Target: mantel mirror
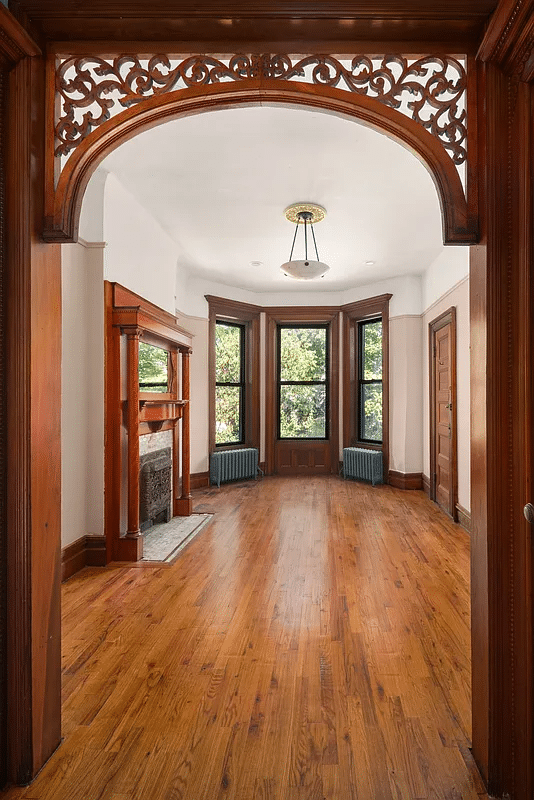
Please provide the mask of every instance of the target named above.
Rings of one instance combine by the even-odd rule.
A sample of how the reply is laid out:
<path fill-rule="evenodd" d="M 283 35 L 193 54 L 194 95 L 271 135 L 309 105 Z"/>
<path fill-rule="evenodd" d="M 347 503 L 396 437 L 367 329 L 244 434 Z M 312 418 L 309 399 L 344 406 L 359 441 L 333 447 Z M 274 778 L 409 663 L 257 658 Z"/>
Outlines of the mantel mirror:
<path fill-rule="evenodd" d="M 140 341 L 139 346 L 139 389 L 140 395 L 151 394 L 158 394 L 156 395 L 169 394 L 172 392 L 172 362 L 169 350 L 146 341 Z"/>

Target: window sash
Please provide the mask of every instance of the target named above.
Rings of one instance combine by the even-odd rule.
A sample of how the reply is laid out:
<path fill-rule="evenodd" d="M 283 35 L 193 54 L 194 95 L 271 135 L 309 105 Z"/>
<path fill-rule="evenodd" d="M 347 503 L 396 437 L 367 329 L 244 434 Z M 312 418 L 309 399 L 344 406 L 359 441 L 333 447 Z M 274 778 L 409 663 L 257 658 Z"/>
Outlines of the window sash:
<path fill-rule="evenodd" d="M 246 427 L 245 422 L 246 394 L 246 373 L 245 366 L 246 362 L 245 347 L 245 338 L 246 324 L 242 323 L 236 323 L 223 320 L 216 320 L 215 325 L 238 328 L 240 332 L 239 339 L 239 348 L 240 352 L 239 356 L 240 364 L 239 368 L 240 378 L 239 382 L 233 381 L 215 381 L 215 392 L 217 398 L 217 388 L 222 387 L 233 387 L 239 389 L 239 438 L 220 442 L 215 441 L 215 447 L 226 447 L 230 445 L 239 445 L 244 444 Z M 217 364 L 217 351 L 215 354 L 215 364 Z M 218 413 L 215 408 L 215 415 Z"/>
<path fill-rule="evenodd" d="M 325 441 L 329 440 L 329 404 L 330 400 L 329 369 L 330 330 L 328 324 L 277 324 L 277 439 L 283 441 Z M 324 380 L 298 381 L 281 380 L 281 337 L 283 329 L 312 329 L 325 331 L 325 375 L 327 376 Z M 290 437 L 281 435 L 282 422 L 281 417 L 281 398 L 283 386 L 325 386 L 324 436 L 300 436 Z"/>
<path fill-rule="evenodd" d="M 363 376 L 365 372 L 365 326 L 382 322 L 382 317 L 377 317 L 358 322 L 358 395 L 357 399 L 358 405 L 357 422 L 358 428 L 358 442 L 373 444 L 383 444 L 383 438 L 377 439 L 371 439 L 363 435 L 365 428 L 365 404 L 363 401 L 363 386 L 376 385 L 382 387 L 383 392 L 383 379 L 364 379 Z M 384 421 L 381 414 L 381 425 L 382 431 Z M 380 368 L 383 375 L 383 362 Z"/>

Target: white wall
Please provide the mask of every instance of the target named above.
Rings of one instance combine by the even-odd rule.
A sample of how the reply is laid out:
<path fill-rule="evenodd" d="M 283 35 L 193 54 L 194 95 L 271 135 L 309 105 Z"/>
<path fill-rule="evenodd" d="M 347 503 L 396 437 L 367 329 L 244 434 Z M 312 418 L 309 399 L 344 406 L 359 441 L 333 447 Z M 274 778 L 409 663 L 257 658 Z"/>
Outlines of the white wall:
<path fill-rule="evenodd" d="M 107 244 L 105 254 L 104 271 L 105 279 L 119 283 L 158 306 L 172 313 L 175 313 L 175 298 L 179 250 L 176 244 L 153 218 L 121 184 L 113 175 L 109 175 L 105 185 L 104 202 L 104 237 Z"/>
<path fill-rule="evenodd" d="M 469 307 L 469 280 L 466 276 L 424 311 L 423 318 L 423 364 L 427 366 L 424 371 L 423 392 L 423 474 L 430 477 L 429 409 L 428 326 L 430 322 L 452 307 L 456 307 L 457 333 L 457 425 L 458 459 L 458 502 L 467 512 L 471 509 L 470 488 L 470 330 Z"/>
<path fill-rule="evenodd" d="M 103 243 L 62 245 L 62 281 L 63 311 L 62 322 L 63 344 L 62 367 L 62 545 L 66 546 L 88 534 L 103 535 L 104 481 L 104 304 L 103 281 Z"/>
<path fill-rule="evenodd" d="M 422 358 L 421 315 L 405 315 L 390 318 L 390 357 L 389 361 L 390 399 L 390 469 L 404 473 L 418 473 L 422 472 L 423 455 L 422 418 L 423 414 L 422 401 Z"/>

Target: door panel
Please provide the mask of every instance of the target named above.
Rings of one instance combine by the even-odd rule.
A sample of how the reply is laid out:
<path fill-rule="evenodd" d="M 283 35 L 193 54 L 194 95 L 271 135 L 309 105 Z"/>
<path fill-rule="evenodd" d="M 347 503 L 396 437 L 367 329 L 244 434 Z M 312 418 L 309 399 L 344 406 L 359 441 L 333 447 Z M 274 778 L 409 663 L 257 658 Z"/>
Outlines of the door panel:
<path fill-rule="evenodd" d="M 447 513 L 451 513 L 451 479 L 450 458 L 451 454 L 450 441 L 452 429 L 451 422 L 451 367 L 450 358 L 451 324 L 449 323 L 434 333 L 436 354 L 435 367 L 436 388 L 435 392 L 436 414 L 436 501 Z"/>
<path fill-rule="evenodd" d="M 430 405 L 431 429 L 430 433 L 431 461 L 431 496 L 445 512 L 455 518 L 456 510 L 456 458 L 455 435 L 455 309 L 450 310 L 430 324 Z"/>
<path fill-rule="evenodd" d="M 278 474 L 284 475 L 307 474 L 320 474 L 331 473 L 331 460 L 330 456 L 331 446 L 329 441 L 293 441 L 283 440 L 276 443 L 276 470 Z"/>

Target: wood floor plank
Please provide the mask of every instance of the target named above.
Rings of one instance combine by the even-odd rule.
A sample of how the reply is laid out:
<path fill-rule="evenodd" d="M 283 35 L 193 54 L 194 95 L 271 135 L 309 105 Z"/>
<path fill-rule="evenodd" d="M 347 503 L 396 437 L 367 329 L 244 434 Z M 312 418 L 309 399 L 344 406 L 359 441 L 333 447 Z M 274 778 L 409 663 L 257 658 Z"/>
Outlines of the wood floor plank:
<path fill-rule="evenodd" d="M 195 510 L 214 514 L 213 519 L 170 566 L 87 568 L 63 585 L 63 743 L 31 786 L 7 790 L 5 800 L 302 800 L 488 800 L 470 752 L 469 537 L 422 494 L 321 476 L 310 478 L 272 478 L 195 491 Z"/>

